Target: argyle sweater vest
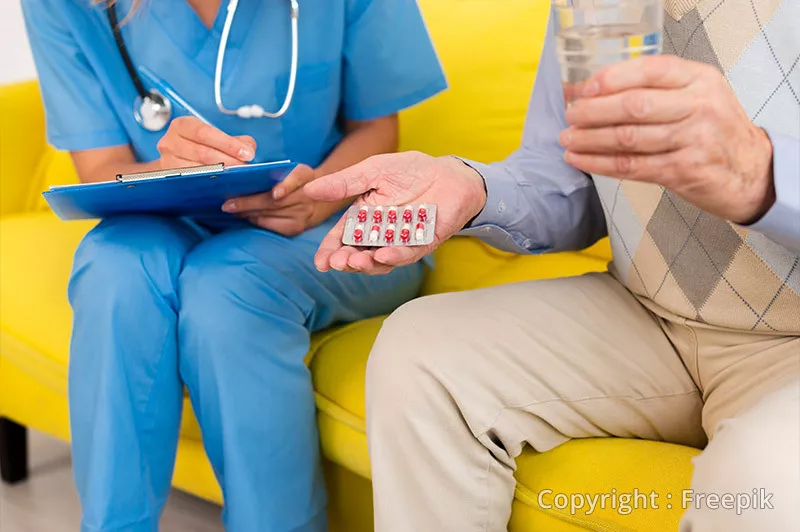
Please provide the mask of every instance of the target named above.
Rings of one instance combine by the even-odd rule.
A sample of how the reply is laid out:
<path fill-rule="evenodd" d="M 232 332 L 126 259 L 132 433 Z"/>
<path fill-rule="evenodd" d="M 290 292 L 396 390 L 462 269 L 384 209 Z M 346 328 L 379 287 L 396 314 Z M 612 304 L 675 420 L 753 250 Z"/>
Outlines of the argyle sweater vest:
<path fill-rule="evenodd" d="M 613 252 L 610 271 L 634 293 L 679 316 L 725 328 L 785 333 L 800 333 L 800 256 L 756 232 L 709 215 L 669 191 L 654 185 L 593 176 L 604 210 Z M 667 0 L 663 38 L 664 52 L 713 65 L 724 74 L 753 123 L 772 132 L 800 139 L 800 0 Z"/>

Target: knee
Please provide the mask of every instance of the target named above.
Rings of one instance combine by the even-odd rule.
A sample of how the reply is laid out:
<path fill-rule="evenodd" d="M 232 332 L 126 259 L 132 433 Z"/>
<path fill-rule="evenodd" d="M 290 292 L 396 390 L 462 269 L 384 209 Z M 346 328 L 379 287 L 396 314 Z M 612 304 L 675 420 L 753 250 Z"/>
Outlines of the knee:
<path fill-rule="evenodd" d="M 800 427 L 800 380 L 776 392 L 742 414 L 720 423 L 713 439 L 703 453 L 694 460 L 694 472 L 691 492 L 686 494 L 687 511 L 681 528 L 681 532 L 701 532 L 723 530 L 734 532 L 754 532 L 767 530 L 778 532 L 800 530 L 800 507 L 796 504 L 800 497 Z"/>
<path fill-rule="evenodd" d="M 459 346 L 458 329 L 452 327 L 447 317 L 453 306 L 451 300 L 456 294 L 449 294 L 418 298 L 400 307 L 386 319 L 373 346 L 367 365 L 366 378 L 366 395 L 368 414 L 401 408 L 406 409 L 425 408 L 425 402 L 431 399 L 430 394 L 425 392 L 431 382 L 446 380 L 446 375 L 457 370 Z"/>

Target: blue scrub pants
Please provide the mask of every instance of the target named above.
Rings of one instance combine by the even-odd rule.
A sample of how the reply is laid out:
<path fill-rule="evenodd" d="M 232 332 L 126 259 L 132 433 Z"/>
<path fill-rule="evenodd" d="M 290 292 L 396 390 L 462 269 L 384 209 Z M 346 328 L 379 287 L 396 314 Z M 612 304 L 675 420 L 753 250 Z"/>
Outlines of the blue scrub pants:
<path fill-rule="evenodd" d="M 290 239 L 237 221 L 220 230 L 187 220 L 142 216 L 106 220 L 88 234 L 77 250 L 69 291 L 74 318 L 69 375 L 69 397 L 75 479 L 83 510 L 82 531 L 151 532 L 157 530 L 159 517 L 169 494 L 179 433 L 183 392 L 186 385 L 202 431 L 205 448 L 225 497 L 224 524 L 232 532 L 326 531 L 325 490 L 320 461 L 312 383 L 304 359 L 309 347 L 310 331 L 389 312 L 418 293 L 422 275 L 420 264 L 396 270 L 387 277 L 317 272 L 311 259 L 332 221 Z"/>

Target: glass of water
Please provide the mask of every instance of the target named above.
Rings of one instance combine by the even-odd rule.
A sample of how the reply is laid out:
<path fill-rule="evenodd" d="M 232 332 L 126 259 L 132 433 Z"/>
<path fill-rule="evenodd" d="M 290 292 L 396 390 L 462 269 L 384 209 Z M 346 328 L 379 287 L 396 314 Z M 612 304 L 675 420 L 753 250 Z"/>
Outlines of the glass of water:
<path fill-rule="evenodd" d="M 552 0 L 554 15 L 554 27 L 565 102 L 567 106 L 578 97 L 582 83 L 605 66 L 642 55 L 662 53 L 663 0 Z"/>

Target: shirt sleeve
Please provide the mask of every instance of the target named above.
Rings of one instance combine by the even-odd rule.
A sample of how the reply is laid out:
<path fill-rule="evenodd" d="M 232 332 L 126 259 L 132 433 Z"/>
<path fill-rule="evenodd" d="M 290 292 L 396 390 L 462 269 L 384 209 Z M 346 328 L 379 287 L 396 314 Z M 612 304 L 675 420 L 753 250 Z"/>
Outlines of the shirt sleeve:
<path fill-rule="evenodd" d="M 345 117 L 352 120 L 369 120 L 392 114 L 418 103 L 447 88 L 447 84 L 442 69 L 416 2 L 412 0 L 348 0 L 344 50 L 343 109 Z"/>
<path fill-rule="evenodd" d="M 608 234 L 601 204 L 591 177 L 564 162 L 564 150 L 558 141 L 559 133 L 566 128 L 565 108 L 552 30 L 549 26 L 527 115 L 522 146 L 503 162 L 485 164 L 463 160 L 482 175 L 486 183 L 487 201 L 483 210 L 469 226 L 458 234 L 478 237 L 495 247 L 505 251 L 536 254 L 540 253 L 584 249 Z"/>
<path fill-rule="evenodd" d="M 64 12 L 66 3 L 58 2 L 51 6 L 48 0 L 23 0 L 22 5 L 24 20 L 36 68 L 45 111 L 47 139 L 50 144 L 61 150 L 76 151 L 125 144 L 129 141 L 94 72 L 69 29 L 68 14 Z"/>
<path fill-rule="evenodd" d="M 773 147 L 773 172 L 776 195 L 776 202 L 760 220 L 748 227 L 761 233 L 795 253 L 800 253 L 800 139 L 774 134 L 768 131 Z"/>

